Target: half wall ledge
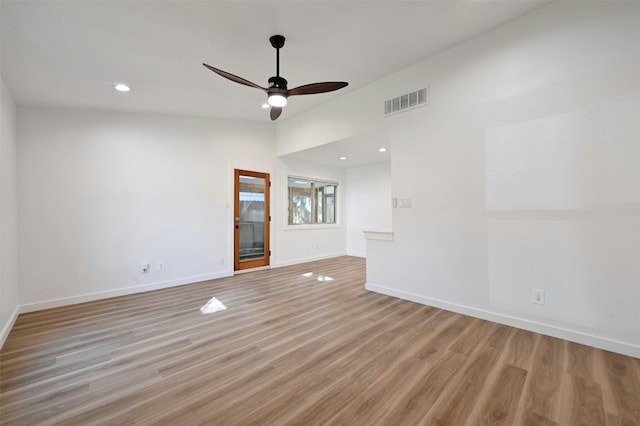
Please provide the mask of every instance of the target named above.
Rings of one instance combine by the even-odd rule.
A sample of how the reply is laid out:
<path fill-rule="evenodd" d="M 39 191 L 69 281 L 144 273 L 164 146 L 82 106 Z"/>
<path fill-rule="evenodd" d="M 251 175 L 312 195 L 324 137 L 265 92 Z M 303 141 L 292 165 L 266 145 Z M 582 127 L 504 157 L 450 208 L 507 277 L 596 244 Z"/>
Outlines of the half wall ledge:
<path fill-rule="evenodd" d="M 364 236 L 366 240 L 372 240 L 393 241 L 394 239 L 394 232 L 389 230 L 364 230 Z"/>

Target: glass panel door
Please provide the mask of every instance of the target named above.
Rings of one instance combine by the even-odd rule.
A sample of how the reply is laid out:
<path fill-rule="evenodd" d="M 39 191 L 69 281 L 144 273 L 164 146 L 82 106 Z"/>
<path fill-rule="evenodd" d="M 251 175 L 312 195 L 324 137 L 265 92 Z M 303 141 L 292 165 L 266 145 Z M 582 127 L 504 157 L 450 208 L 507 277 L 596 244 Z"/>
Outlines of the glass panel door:
<path fill-rule="evenodd" d="M 235 170 L 235 270 L 254 268 L 269 265 L 269 175 L 265 173 Z"/>

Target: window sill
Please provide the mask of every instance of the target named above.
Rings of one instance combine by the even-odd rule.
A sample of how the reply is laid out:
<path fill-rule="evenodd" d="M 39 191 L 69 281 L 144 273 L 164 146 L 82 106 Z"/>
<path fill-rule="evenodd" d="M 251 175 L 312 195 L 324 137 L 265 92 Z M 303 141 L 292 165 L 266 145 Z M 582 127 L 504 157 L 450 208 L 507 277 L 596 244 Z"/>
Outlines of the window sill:
<path fill-rule="evenodd" d="M 285 231 L 306 230 L 311 230 L 332 229 L 336 229 L 341 228 L 340 224 L 310 224 L 306 225 L 286 225 L 284 228 Z"/>

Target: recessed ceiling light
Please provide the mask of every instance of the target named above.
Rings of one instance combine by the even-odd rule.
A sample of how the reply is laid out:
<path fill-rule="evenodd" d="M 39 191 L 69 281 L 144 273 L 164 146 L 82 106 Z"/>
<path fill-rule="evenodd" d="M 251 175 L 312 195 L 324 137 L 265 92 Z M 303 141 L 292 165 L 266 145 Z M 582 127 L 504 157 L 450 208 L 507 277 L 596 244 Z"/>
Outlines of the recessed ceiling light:
<path fill-rule="evenodd" d="M 127 84 L 121 83 L 119 83 L 114 86 L 114 89 L 120 92 L 127 92 L 131 90 L 131 89 Z"/>
<path fill-rule="evenodd" d="M 380 152 L 386 152 L 387 150 L 386 148 L 382 147 L 377 150 Z"/>
<path fill-rule="evenodd" d="M 338 158 L 341 160 L 345 160 L 348 158 L 344 156 L 342 156 Z"/>
<path fill-rule="evenodd" d="M 266 109 L 270 107 L 271 106 L 267 103 L 263 103 L 261 106 L 261 108 Z"/>

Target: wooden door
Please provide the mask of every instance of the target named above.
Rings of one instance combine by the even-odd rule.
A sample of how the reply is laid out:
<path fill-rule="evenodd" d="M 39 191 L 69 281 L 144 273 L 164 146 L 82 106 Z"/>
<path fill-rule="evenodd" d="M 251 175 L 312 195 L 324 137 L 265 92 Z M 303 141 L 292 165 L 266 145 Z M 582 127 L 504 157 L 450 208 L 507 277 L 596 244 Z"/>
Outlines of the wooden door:
<path fill-rule="evenodd" d="M 268 173 L 241 170 L 235 169 L 234 201 L 234 270 L 242 270 L 268 266 L 270 259 L 269 229 L 270 221 L 269 203 L 270 187 L 270 177 Z"/>

